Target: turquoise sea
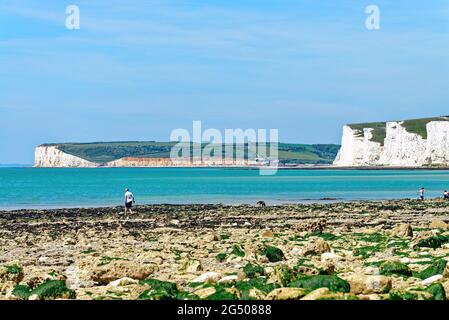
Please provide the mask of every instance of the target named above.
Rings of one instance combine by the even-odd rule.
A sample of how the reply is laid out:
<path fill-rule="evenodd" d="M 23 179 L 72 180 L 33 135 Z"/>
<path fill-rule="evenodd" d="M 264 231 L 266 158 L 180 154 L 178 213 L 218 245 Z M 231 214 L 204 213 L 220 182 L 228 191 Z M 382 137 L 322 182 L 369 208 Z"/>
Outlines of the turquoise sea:
<path fill-rule="evenodd" d="M 224 203 L 229 204 L 246 203 L 253 204 L 258 200 L 263 200 L 268 204 L 290 203 L 316 201 L 325 198 L 334 198 L 341 200 L 412 198 L 416 198 L 418 189 L 423 185 L 427 190 L 427 197 L 440 197 L 445 189 L 449 189 L 449 171 L 423 170 L 279 170 L 275 176 L 260 176 L 257 169 L 179 168 L 101 168 L 89 169 L 35 168 L 0 168 L 0 189 L 2 193 L 0 200 L 0 209 L 35 208 L 80 207 L 121 205 L 124 188 L 129 187 L 135 196 L 137 204 L 165 203 Z"/>

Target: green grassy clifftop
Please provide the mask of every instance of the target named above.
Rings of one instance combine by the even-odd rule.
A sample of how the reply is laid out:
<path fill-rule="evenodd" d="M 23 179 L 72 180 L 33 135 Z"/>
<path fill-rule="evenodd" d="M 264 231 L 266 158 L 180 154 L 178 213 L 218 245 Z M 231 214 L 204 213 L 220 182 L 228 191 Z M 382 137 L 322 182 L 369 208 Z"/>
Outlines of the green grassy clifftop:
<path fill-rule="evenodd" d="M 177 142 L 160 142 L 150 141 L 146 142 L 138 141 L 129 141 L 127 142 L 104 142 L 82 143 L 64 143 L 44 144 L 41 146 L 57 146 L 59 150 L 92 162 L 103 163 L 126 157 L 168 158 L 169 158 L 171 149 Z M 278 154 L 280 162 L 286 164 L 328 164 L 333 161 L 339 149 L 340 145 L 328 144 L 301 144 L 279 143 L 279 147 Z M 234 148 L 234 154 L 237 149 L 244 149 L 245 154 L 245 158 L 248 157 L 248 145 L 239 145 Z M 222 148 L 224 153 L 225 149 L 223 144 Z M 203 148 L 207 144 L 203 144 Z"/>

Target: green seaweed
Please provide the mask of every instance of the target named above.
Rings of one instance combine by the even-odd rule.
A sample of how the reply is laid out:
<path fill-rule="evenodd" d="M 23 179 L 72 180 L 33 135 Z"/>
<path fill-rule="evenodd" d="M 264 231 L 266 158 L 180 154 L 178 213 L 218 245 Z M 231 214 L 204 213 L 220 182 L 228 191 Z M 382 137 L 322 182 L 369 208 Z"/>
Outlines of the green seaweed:
<path fill-rule="evenodd" d="M 242 246 L 237 245 L 233 245 L 232 248 L 231 254 L 233 254 L 239 257 L 244 257 L 245 255 L 245 253 L 241 247 Z"/>
<path fill-rule="evenodd" d="M 433 284 L 432 284 L 426 288 L 426 291 L 432 294 L 433 298 L 432 300 L 446 300 L 446 296 L 444 287 L 439 283 L 435 283 Z"/>
<path fill-rule="evenodd" d="M 386 261 L 380 265 L 380 274 L 383 275 L 393 275 L 393 274 L 405 276 L 412 276 L 412 272 L 407 265 L 397 261 Z"/>
<path fill-rule="evenodd" d="M 216 259 L 220 262 L 223 262 L 225 260 L 227 255 L 225 254 L 227 253 L 220 253 L 216 255 Z"/>
<path fill-rule="evenodd" d="M 139 295 L 138 300 L 176 300 L 179 293 L 176 283 L 154 279 L 146 279 L 144 280 L 140 280 L 139 283 L 141 285 L 147 285 L 151 288 L 144 291 Z"/>
<path fill-rule="evenodd" d="M 62 297 L 70 299 L 74 299 L 76 296 L 75 291 L 68 289 L 65 284 L 65 281 L 61 280 L 48 280 L 33 289 L 25 285 L 18 285 L 13 288 L 12 294 L 21 299 L 27 300 L 30 296 L 35 295 L 41 300 L 58 298 Z"/>
<path fill-rule="evenodd" d="M 262 251 L 263 254 L 267 257 L 270 262 L 275 262 L 282 261 L 284 258 L 284 254 L 281 249 L 278 248 L 273 246 L 266 246 Z"/>
<path fill-rule="evenodd" d="M 434 236 L 423 239 L 418 242 L 414 247 L 424 247 L 431 248 L 435 249 L 441 247 L 441 245 L 442 245 L 449 242 L 449 238 L 448 236 L 440 235 L 436 235 L 438 236 Z"/>
<path fill-rule="evenodd" d="M 447 262 L 448 261 L 441 259 L 437 259 L 439 260 L 434 261 L 431 266 L 428 267 L 420 272 L 416 272 L 412 275 L 423 280 L 435 275 L 442 274 L 446 266 Z"/>
<path fill-rule="evenodd" d="M 335 275 L 316 275 L 314 276 L 307 276 L 290 283 L 288 287 L 294 287 L 303 288 L 307 289 L 312 290 L 325 287 L 334 292 L 341 292 L 345 293 L 350 291 L 350 286 L 348 282 L 342 279 Z"/>
<path fill-rule="evenodd" d="M 261 276 L 265 275 L 265 271 L 263 267 L 259 265 L 248 263 L 244 266 L 243 270 L 247 277 L 249 278 L 253 278 L 257 276 Z"/>
<path fill-rule="evenodd" d="M 5 265 L 6 272 L 12 274 L 19 274 L 23 272 L 23 271 L 22 267 L 16 264 L 11 264 L 13 265 Z"/>

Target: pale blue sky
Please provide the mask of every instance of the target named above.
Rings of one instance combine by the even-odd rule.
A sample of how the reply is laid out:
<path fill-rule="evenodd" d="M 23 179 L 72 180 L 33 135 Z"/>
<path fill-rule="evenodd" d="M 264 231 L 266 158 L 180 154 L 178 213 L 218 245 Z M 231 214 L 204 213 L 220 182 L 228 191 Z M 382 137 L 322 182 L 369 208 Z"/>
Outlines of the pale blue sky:
<path fill-rule="evenodd" d="M 340 143 L 341 125 L 352 122 L 391 120 L 449 114 L 449 0 L 419 1 L 294 0 L 150 1 L 137 0 L 117 1 L 90 0 L 51 1 L 1 0 L 0 5 L 0 163 L 32 163 L 34 146 L 46 142 L 136 140 L 168 140 L 172 129 L 191 128 L 192 120 L 202 120 L 204 127 L 225 128 L 279 128 L 280 141 L 304 143 Z M 368 31 L 365 27 L 365 7 L 370 4 L 379 5 L 381 12 L 381 31 Z M 81 30 L 65 29 L 65 7 L 71 4 L 77 4 L 81 11 Z"/>

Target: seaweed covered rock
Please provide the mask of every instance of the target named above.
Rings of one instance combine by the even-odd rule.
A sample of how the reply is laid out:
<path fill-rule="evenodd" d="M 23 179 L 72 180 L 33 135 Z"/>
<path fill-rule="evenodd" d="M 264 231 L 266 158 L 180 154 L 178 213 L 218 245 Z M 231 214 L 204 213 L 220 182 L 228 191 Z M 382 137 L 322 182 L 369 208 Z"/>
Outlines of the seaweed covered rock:
<path fill-rule="evenodd" d="M 447 264 L 448 264 L 446 260 L 440 259 L 439 259 L 434 262 L 428 267 L 420 272 L 417 272 L 412 275 L 416 277 L 424 280 L 436 275 L 443 274 L 446 269 Z"/>
<path fill-rule="evenodd" d="M 148 286 L 150 288 L 145 290 L 140 294 L 139 299 L 142 300 L 176 300 L 180 292 L 177 287 L 176 283 L 154 279 L 146 279 L 139 282 L 142 285 Z"/>
<path fill-rule="evenodd" d="M 75 291 L 68 289 L 65 284 L 64 280 L 49 280 L 45 282 L 34 288 L 32 288 L 26 285 L 16 285 L 11 294 L 18 299 L 25 300 L 50 300 L 58 298 L 69 299 L 74 299 L 76 296 Z"/>
<path fill-rule="evenodd" d="M 279 265 L 274 268 L 274 279 L 275 277 L 277 283 L 281 284 L 283 287 L 288 286 L 288 284 L 297 280 L 297 273 L 293 269 L 286 265 Z"/>
<path fill-rule="evenodd" d="M 248 278 L 252 278 L 265 275 L 265 269 L 261 266 L 256 264 L 248 263 L 244 266 L 243 270 L 245 274 Z"/>
<path fill-rule="evenodd" d="M 350 292 L 356 294 L 363 294 L 384 293 L 388 293 L 392 286 L 392 282 L 391 279 L 385 276 L 370 275 L 358 274 L 354 273 L 346 276 L 344 278 L 350 285 Z"/>
<path fill-rule="evenodd" d="M 301 255 L 305 256 L 310 255 L 320 255 L 326 252 L 331 252 L 329 244 L 323 239 L 318 237 L 317 238 L 311 239 L 305 245 L 301 251 Z"/>
<path fill-rule="evenodd" d="M 416 248 L 421 247 L 432 248 L 434 249 L 439 248 L 444 244 L 449 242 L 449 236 L 439 235 L 435 235 L 437 236 L 433 236 L 423 239 L 419 240 L 413 247 Z"/>
<path fill-rule="evenodd" d="M 24 276 L 23 268 L 18 264 L 14 263 L 10 263 L 12 264 L 5 264 L 0 266 L 0 281 L 1 283 L 6 282 L 18 283 L 23 280 Z"/>
<path fill-rule="evenodd" d="M 408 276 L 412 276 L 412 272 L 408 266 L 398 261 L 386 261 L 381 264 L 379 268 L 381 276 L 382 275 L 395 275 Z"/>
<path fill-rule="evenodd" d="M 295 281 L 290 283 L 289 286 L 290 287 L 304 288 L 310 290 L 314 290 L 320 288 L 327 288 L 333 292 L 341 292 L 345 293 L 350 292 L 350 286 L 348 282 L 335 275 L 316 275 L 314 276 L 309 276 L 303 277 Z"/>
<path fill-rule="evenodd" d="M 389 296 L 390 300 L 446 300 L 446 296 L 444 288 L 440 283 L 435 283 L 425 288 L 414 288 L 406 290 L 395 290 L 390 292 Z"/>
<path fill-rule="evenodd" d="M 258 254 L 266 256 L 269 262 L 278 262 L 284 260 L 284 254 L 282 250 L 276 247 L 272 246 L 263 246 L 258 248 Z"/>
<path fill-rule="evenodd" d="M 92 272 L 91 279 L 96 282 L 100 284 L 106 284 L 115 280 L 127 277 L 134 279 L 141 280 L 146 278 L 153 273 L 159 268 L 154 264 L 139 264 L 124 260 L 115 260 L 105 265 L 97 266 Z"/>
<path fill-rule="evenodd" d="M 278 288 L 273 290 L 266 296 L 266 300 L 297 300 L 305 296 L 307 291 L 305 289 L 301 288 L 285 287 L 281 287 L 283 288 Z"/>

